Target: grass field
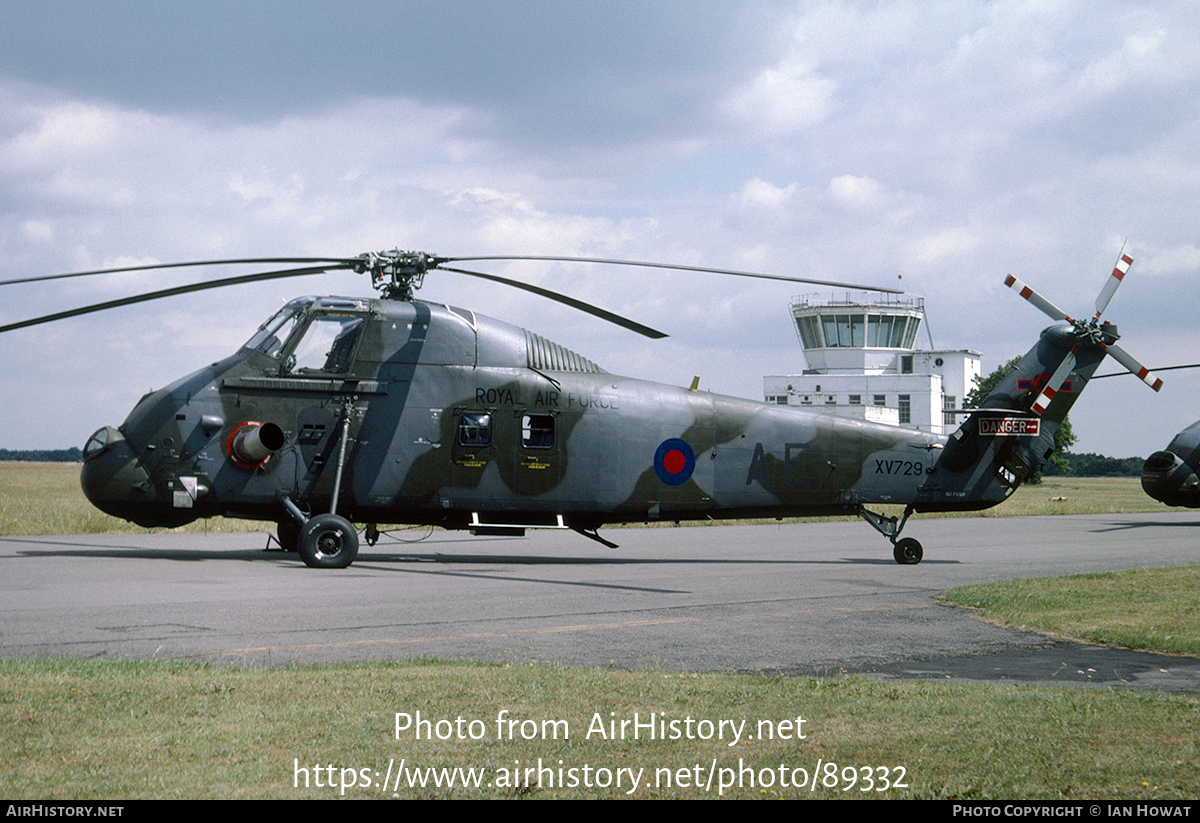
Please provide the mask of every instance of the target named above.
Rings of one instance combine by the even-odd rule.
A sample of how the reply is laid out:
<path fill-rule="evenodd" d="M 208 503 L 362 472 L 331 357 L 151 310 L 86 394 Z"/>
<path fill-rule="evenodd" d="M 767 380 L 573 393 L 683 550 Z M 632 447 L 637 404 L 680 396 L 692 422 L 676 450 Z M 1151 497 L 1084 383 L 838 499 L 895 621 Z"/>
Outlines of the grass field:
<path fill-rule="evenodd" d="M 968 685 L 913 681 L 883 683 L 859 678 L 795 678 L 459 664 L 421 661 L 255 670 L 166 662 L 155 663 L 0 661 L 0 795 L 10 799 L 155 798 L 692 798 L 1195 799 L 1200 780 L 1200 697 L 1074 688 Z M 677 723 L 678 739 L 651 739 L 647 733 L 610 736 L 610 721 L 632 720 L 635 713 Z M 428 770 L 478 769 L 479 787 L 463 786 L 470 773 Z M 430 726 L 416 726 L 418 710 Z M 629 771 L 639 776 L 630 792 Z"/>
<path fill-rule="evenodd" d="M 983 616 L 1001 624 L 1099 644 L 1200 657 L 1200 565 L 1185 568 L 1141 569 L 1127 572 L 1078 575 L 1049 579 L 1023 579 L 955 588 L 945 593 L 945 601 L 977 609 Z"/>
<path fill-rule="evenodd" d="M 575 669 L 544 664 L 517 667 L 409 660 L 357 665 L 248 669 L 166 661 L 19 660 L 0 661 L 0 796 L 12 799 L 253 798 L 858 798 L 1188 800 L 1200 793 L 1200 696 L 1065 687 L 967 685 L 936 682 Z M 1016 626 L 1131 646 L 1197 654 L 1199 568 L 991 584 L 948 592 L 946 597 Z M 76 465 L 0 463 L 0 533 L 22 535 L 142 530 L 95 512 L 79 493 Z M 1049 478 L 981 516 L 1166 510 L 1142 494 L 1137 480 Z M 676 722 L 679 738 L 608 737 L 609 721 L 631 720 Z M 192 530 L 263 530 L 271 524 L 215 520 Z M 716 737 L 741 725 L 754 739 Z M 429 724 L 423 738 L 412 731 L 418 711 Z M 496 724 L 503 711 L 516 726 Z"/>

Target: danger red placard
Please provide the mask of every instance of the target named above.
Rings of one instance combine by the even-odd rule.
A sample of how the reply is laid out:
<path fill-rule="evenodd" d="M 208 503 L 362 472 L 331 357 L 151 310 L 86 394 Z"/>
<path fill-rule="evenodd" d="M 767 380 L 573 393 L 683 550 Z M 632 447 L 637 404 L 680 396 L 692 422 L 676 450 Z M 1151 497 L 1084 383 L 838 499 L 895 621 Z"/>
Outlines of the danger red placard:
<path fill-rule="evenodd" d="M 980 418 L 980 435 L 990 435 L 994 436 L 1003 435 L 1035 436 L 1039 434 L 1039 428 L 1040 420 L 1035 418 L 1006 417 L 1008 418 Z"/>

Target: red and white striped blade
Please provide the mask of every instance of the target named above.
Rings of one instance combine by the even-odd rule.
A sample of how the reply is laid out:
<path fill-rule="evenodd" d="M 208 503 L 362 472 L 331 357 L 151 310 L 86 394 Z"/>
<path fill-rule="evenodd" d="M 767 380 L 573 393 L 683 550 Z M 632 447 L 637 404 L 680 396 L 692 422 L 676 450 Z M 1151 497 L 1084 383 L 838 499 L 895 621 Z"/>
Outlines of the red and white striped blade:
<path fill-rule="evenodd" d="M 1114 268 L 1111 277 L 1107 280 L 1096 301 L 1096 311 L 1095 318 L 1099 319 L 1132 264 L 1133 260 L 1128 254 L 1123 253 Z"/>
<path fill-rule="evenodd" d="M 1069 316 L 1055 305 L 1043 297 L 1022 281 L 1010 274 L 1005 278 L 1005 285 L 1015 290 L 1025 299 L 1056 321 L 1066 320 L 1073 322 Z"/>
<path fill-rule="evenodd" d="M 1106 350 L 1113 358 L 1157 392 L 1161 389 L 1163 381 L 1141 364 L 1134 358 L 1115 344 L 1107 346 Z"/>
<path fill-rule="evenodd" d="M 1043 388 L 1031 407 L 1031 411 L 1038 416 L 1043 414 L 1076 364 L 1076 350 L 1072 349 L 1065 357 Z"/>

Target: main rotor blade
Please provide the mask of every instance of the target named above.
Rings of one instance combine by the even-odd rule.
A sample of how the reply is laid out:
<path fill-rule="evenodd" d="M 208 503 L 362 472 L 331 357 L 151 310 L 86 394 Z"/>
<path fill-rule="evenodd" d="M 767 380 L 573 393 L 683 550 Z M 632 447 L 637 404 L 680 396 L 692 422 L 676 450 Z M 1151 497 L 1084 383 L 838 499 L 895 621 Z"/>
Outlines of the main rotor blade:
<path fill-rule="evenodd" d="M 895 294 L 904 294 L 902 290 L 874 286 L 767 274 L 693 266 L 613 259 L 561 256 L 480 256 L 476 257 L 436 257 L 437 263 L 446 262 L 496 260 L 522 260 L 564 262 L 579 262 L 670 269 L 784 281 Z"/>
<path fill-rule="evenodd" d="M 81 277 L 102 274 L 193 267 L 242 264 L 253 264 L 257 265 L 326 263 L 337 264 L 350 264 L 354 261 L 348 258 L 246 258 L 241 259 L 211 260 L 161 264 L 152 264 L 38 276 L 0 281 L 0 286 L 15 284 Z"/>
<path fill-rule="evenodd" d="M 1105 309 L 1132 264 L 1133 260 L 1128 254 L 1122 253 L 1113 270 L 1111 277 L 1107 280 L 1096 301 L 1096 311 L 1094 319 L 1098 320 Z"/>
<path fill-rule="evenodd" d="M 1010 274 L 1005 279 L 1005 285 L 1017 291 L 1021 297 L 1027 300 L 1044 313 L 1057 321 L 1065 320 L 1074 323 L 1073 319 L 1052 303 L 1043 297 L 1022 281 Z"/>
<path fill-rule="evenodd" d="M 1188 364 L 1163 367 L 1157 367 L 1153 370 L 1155 373 L 1164 371 L 1200 368 L 1200 363 Z M 1115 372 L 1099 375 L 1094 375 L 1091 379 L 1096 379 L 1116 377 L 1124 377 L 1129 375 L 1128 371 Z"/>
<path fill-rule="evenodd" d="M 183 294 L 253 282 L 323 273 L 334 270 L 352 268 L 350 264 L 292 269 L 244 275 L 182 286 L 104 302 L 5 325 L 0 327 L 0 333 L 100 311 Z"/>
<path fill-rule="evenodd" d="M 439 270 L 454 272 L 500 283 L 540 295 L 605 320 L 653 339 L 662 339 L 669 335 L 603 309 L 556 292 L 529 284 L 494 275 L 454 268 L 439 266 Z"/>
<path fill-rule="evenodd" d="M 1110 343 L 1107 347 L 1107 352 L 1118 362 L 1157 392 L 1160 391 L 1163 381 L 1141 364 L 1134 358 L 1118 346 Z"/>

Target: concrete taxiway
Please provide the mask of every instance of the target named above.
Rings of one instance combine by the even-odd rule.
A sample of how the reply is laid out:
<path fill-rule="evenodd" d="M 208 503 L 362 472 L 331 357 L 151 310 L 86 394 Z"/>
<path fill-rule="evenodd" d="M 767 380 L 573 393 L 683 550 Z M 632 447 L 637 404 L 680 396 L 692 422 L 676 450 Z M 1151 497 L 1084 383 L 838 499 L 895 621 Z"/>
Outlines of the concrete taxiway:
<path fill-rule="evenodd" d="M 362 551 L 349 570 L 309 570 L 293 555 L 265 551 L 266 534 L 175 534 L 0 538 L 0 656 L 187 659 L 253 665 L 364 660 L 422 655 L 517 664 L 533 662 L 696 671 L 728 670 L 812 674 L 867 671 L 879 677 L 1070 682 L 1200 692 L 1200 660 L 1123 652 L 1049 641 L 1040 635 L 990 626 L 934 600 L 946 588 L 973 582 L 1200 563 L 1200 513 L 1178 513 L 912 520 L 904 533 L 925 543 L 925 559 L 919 566 L 897 566 L 887 542 L 862 522 L 606 530 L 603 534 L 622 546 L 612 551 L 571 532 L 536 532 L 525 538 L 474 538 L 462 533 L 402 532 Z"/>

